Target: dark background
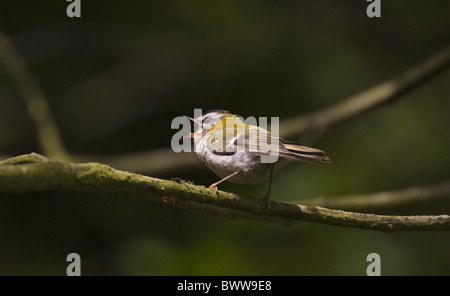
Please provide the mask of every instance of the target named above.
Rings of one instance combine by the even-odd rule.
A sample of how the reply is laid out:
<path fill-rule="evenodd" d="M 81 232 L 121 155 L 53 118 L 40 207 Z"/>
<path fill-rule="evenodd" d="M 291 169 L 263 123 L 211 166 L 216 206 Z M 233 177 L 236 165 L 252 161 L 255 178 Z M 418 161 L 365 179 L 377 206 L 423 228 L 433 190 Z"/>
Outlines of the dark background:
<path fill-rule="evenodd" d="M 444 47 L 450 40 L 449 1 L 381 1 L 382 18 L 369 18 L 366 14 L 367 1 L 240 1 L 236 0 L 220 1 L 81 1 L 81 18 L 68 18 L 66 14 L 67 1 L 4 1 L 0 2 L 0 29 L 9 36 L 25 59 L 47 97 L 68 150 L 77 153 L 108 155 L 168 147 L 175 131 L 170 129 L 172 119 L 183 114 L 193 116 L 193 108 L 229 110 L 244 117 L 277 116 L 281 120 L 320 109 L 399 75 Z M 18 195 L 0 195 L 0 275 L 65 275 L 67 254 L 75 252 L 81 255 L 82 275 L 366 275 L 366 256 L 373 252 L 380 254 L 382 275 L 450 275 L 450 234 L 445 232 L 401 232 L 393 234 L 304 223 L 289 227 L 192 213 L 132 196 L 70 192 L 44 192 Z M 315 146 L 325 150 L 334 163 L 328 168 L 298 163 L 285 167 L 274 178 L 272 196 L 274 200 L 297 200 L 318 197 L 383 191 L 442 182 L 450 177 L 449 109 L 450 73 L 446 72 L 399 101 L 329 131 Z M 0 155 L 16 155 L 40 151 L 35 131 L 17 87 L 1 65 L 0 70 Z M 218 180 L 212 172 L 200 166 L 151 175 L 163 178 L 180 177 L 206 186 Z M 383 210 L 389 214 L 449 214 L 448 202 L 437 206 L 426 204 Z M 236 185 L 227 183 L 220 189 L 262 197 L 268 185 Z"/>

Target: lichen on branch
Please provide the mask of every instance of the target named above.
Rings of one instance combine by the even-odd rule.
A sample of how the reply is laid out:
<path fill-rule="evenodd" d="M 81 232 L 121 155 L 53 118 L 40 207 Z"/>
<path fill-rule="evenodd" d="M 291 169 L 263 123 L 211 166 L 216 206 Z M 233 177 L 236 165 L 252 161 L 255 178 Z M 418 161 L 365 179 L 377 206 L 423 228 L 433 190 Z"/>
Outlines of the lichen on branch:
<path fill-rule="evenodd" d="M 54 161 L 36 153 L 32 153 L 5 160 L 0 163 L 0 192 L 5 193 L 19 194 L 29 192 L 58 190 L 62 191 L 69 190 L 106 193 L 115 192 L 136 196 L 188 210 L 236 218 L 283 223 L 287 224 L 300 221 L 339 226 L 383 231 L 387 232 L 400 231 L 450 230 L 450 216 L 445 215 L 411 216 L 381 215 L 351 212 L 327 208 L 311 205 L 304 205 L 275 201 L 271 201 L 271 212 L 266 216 L 266 204 L 264 200 L 242 196 L 222 191 L 215 192 L 203 186 L 198 186 L 186 181 L 160 179 L 124 171 L 117 170 L 107 165 L 98 163 L 82 163 L 78 164 L 64 161 Z"/>

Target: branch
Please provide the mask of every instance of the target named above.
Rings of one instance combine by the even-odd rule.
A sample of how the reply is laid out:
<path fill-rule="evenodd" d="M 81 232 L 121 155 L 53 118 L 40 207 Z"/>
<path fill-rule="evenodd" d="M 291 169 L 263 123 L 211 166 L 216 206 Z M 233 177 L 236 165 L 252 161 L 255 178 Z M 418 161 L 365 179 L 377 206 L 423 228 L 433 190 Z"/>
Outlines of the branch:
<path fill-rule="evenodd" d="M 163 148 L 161 149 L 156 149 L 147 151 L 127 153 L 122 154 L 106 155 L 74 154 L 72 159 L 76 162 L 88 162 L 94 160 L 101 163 L 105 163 L 118 168 L 135 172 L 159 173 L 173 170 L 174 169 L 182 167 L 191 167 L 200 166 L 200 162 L 194 153 L 175 153 L 171 148 Z"/>
<path fill-rule="evenodd" d="M 182 167 L 188 167 L 199 164 L 194 154 L 174 154 L 172 150 L 168 148 L 136 153 L 104 156 L 98 155 L 69 154 L 64 145 L 49 105 L 35 78 L 28 68 L 25 61 L 7 36 L 0 31 L 0 59 L 15 82 L 27 105 L 28 111 L 38 131 L 38 139 L 43 153 L 53 159 L 70 160 L 77 162 L 84 162 L 94 159 L 122 169 L 134 171 L 144 171 L 152 173 L 171 170 Z M 385 82 L 366 91 L 342 101 L 327 108 L 308 114 L 287 119 L 280 122 L 280 136 L 286 138 L 295 138 L 306 134 L 308 139 L 303 139 L 309 144 L 321 137 L 328 128 L 360 116 L 398 99 L 427 82 L 450 66 L 450 47 L 447 47 L 395 79 Z"/>
<path fill-rule="evenodd" d="M 53 158 L 66 160 L 70 159 L 69 155 L 64 146 L 55 120 L 52 114 L 51 109 L 44 94 L 40 88 L 36 79 L 32 73 L 28 68 L 26 62 L 12 43 L 7 35 L 0 31 L 0 60 L 4 65 L 6 70 L 14 81 L 26 104 L 28 113 L 34 124 L 37 130 L 38 140 L 43 153 Z"/>
<path fill-rule="evenodd" d="M 184 209 L 236 218 L 250 219 L 268 222 L 289 223 L 301 221 L 340 226 L 383 231 L 388 232 L 413 230 L 417 231 L 434 230 L 450 231 L 450 216 L 446 215 L 428 216 L 397 216 L 377 215 L 342 211 L 320 207 L 272 201 L 270 215 L 263 215 L 266 211 L 266 205 L 264 200 L 241 196 L 231 193 L 220 191 L 216 194 L 212 190 L 183 181 L 164 180 L 118 170 L 106 165 L 97 163 L 90 163 L 76 164 L 68 162 L 50 160 L 37 154 L 28 154 L 0 162 L 0 192 L 18 194 L 28 192 L 56 190 L 71 190 L 106 193 L 111 192 L 119 192 L 141 197 L 175 206 Z"/>
<path fill-rule="evenodd" d="M 349 121 L 395 101 L 401 98 L 405 95 L 421 86 L 447 69 L 450 65 L 450 46 L 448 46 L 416 66 L 410 69 L 398 77 L 380 84 L 370 89 L 321 110 L 312 113 L 291 118 L 280 123 L 280 132 L 284 138 L 297 137 L 302 134 L 306 133 L 311 134 L 315 137 L 321 136 L 328 128 L 335 126 L 343 122 Z"/>
<path fill-rule="evenodd" d="M 339 124 L 359 117 L 367 113 L 400 99 L 410 92 L 416 89 L 440 74 L 450 66 L 450 47 L 446 47 L 426 60 L 393 79 L 380 84 L 368 90 L 323 109 L 309 114 L 298 116 L 280 121 L 280 136 L 285 139 L 303 137 L 302 142 L 309 145 L 324 135 L 327 130 Z M 95 159 L 122 169 L 152 173 L 171 170 L 182 167 L 189 167 L 199 163 L 194 155 L 185 153 L 176 155 L 176 161 L 170 161 L 174 154 L 171 148 L 147 152 L 105 156 L 90 156 L 76 155 L 75 160 L 80 161 Z"/>
<path fill-rule="evenodd" d="M 369 194 L 359 194 L 344 196 L 324 197 L 320 197 L 309 200 L 303 200 L 303 204 L 320 206 L 337 209 L 342 209 L 356 211 L 365 211 L 374 210 L 382 208 L 391 208 L 397 206 L 404 206 L 409 203 L 426 202 L 434 201 L 446 197 L 450 197 L 450 180 L 444 182 L 426 186 L 415 186 L 400 190 L 380 192 Z"/>

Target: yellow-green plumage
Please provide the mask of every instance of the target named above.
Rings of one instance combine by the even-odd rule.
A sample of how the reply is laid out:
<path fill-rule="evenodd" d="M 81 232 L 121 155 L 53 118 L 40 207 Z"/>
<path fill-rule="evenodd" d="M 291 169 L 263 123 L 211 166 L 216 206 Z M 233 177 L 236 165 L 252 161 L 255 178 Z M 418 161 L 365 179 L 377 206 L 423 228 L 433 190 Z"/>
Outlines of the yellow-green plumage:
<path fill-rule="evenodd" d="M 236 183 L 254 183 L 269 177 L 269 189 L 264 198 L 267 203 L 267 214 L 270 209 L 269 200 L 273 168 L 275 163 L 267 163 L 262 160 L 262 156 L 272 155 L 279 155 L 273 160 L 283 159 L 300 162 L 304 161 L 319 164 L 329 164 L 330 160 L 322 150 L 304 146 L 294 142 L 286 141 L 272 134 L 267 130 L 258 126 L 246 124 L 238 117 L 224 110 L 214 110 L 192 120 L 198 124 L 198 129 L 192 136 L 196 145 L 196 152 L 199 158 L 203 162 L 222 179 L 208 187 L 217 191 L 218 185 L 225 181 Z"/>
<path fill-rule="evenodd" d="M 283 159 L 295 161 L 304 161 L 319 164 L 329 164 L 330 160 L 322 150 L 301 145 L 298 143 L 290 141 L 286 141 L 280 138 L 273 137 L 270 132 L 263 128 L 257 126 L 245 124 L 237 116 L 229 115 L 222 118 L 212 127 L 208 133 L 210 136 L 210 144 L 214 147 L 216 152 L 221 153 L 231 153 L 239 150 L 260 155 L 267 155 L 270 153 L 278 153 L 279 157 Z M 271 145 L 273 142 L 275 145 Z"/>

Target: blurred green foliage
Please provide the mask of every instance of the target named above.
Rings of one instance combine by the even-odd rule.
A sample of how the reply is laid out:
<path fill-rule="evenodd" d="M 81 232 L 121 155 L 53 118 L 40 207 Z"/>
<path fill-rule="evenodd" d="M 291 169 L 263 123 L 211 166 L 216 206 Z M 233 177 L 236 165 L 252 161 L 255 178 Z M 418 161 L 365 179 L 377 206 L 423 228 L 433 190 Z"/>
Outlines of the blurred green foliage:
<path fill-rule="evenodd" d="M 378 19 L 366 17 L 367 1 L 237 1 L 184 1 L 82 1 L 82 18 L 72 19 L 66 17 L 66 1 L 9 1 L 0 2 L 0 29 L 9 35 L 35 74 L 53 109 L 67 147 L 71 152 L 104 154 L 129 152 L 169 147 L 173 132 L 169 124 L 175 116 L 193 115 L 193 109 L 226 109 L 243 116 L 277 116 L 282 119 L 322 108 L 398 75 L 437 51 L 450 42 L 449 1 L 382 1 L 382 17 Z M 92 194 L 72 192 L 46 192 L 14 196 L 0 195 L 0 275 L 65 275 L 67 254 L 74 252 L 81 254 L 83 275 L 364 275 L 367 267 L 366 256 L 373 251 L 381 255 L 382 275 L 450 275 L 450 233 L 438 232 L 389 234 L 304 223 L 290 227 L 246 221 L 235 221 L 183 211 L 130 196 Z M 272 197 L 276 201 L 381 191 L 440 182 L 450 177 L 449 97 L 450 73 L 446 72 L 398 102 L 330 131 L 316 146 L 325 150 L 334 163 L 330 168 L 293 164 L 279 171 L 274 179 Z M 16 86 L 0 65 L 0 153 L 14 155 L 39 151 L 35 131 Z M 208 185 L 218 180 L 209 170 L 186 169 L 165 173 L 155 177 L 179 177 Z M 386 212 L 392 214 L 449 214 L 449 202 L 442 206 L 405 207 Z M 268 184 L 242 185 L 225 184 L 222 189 L 262 197 Z"/>

